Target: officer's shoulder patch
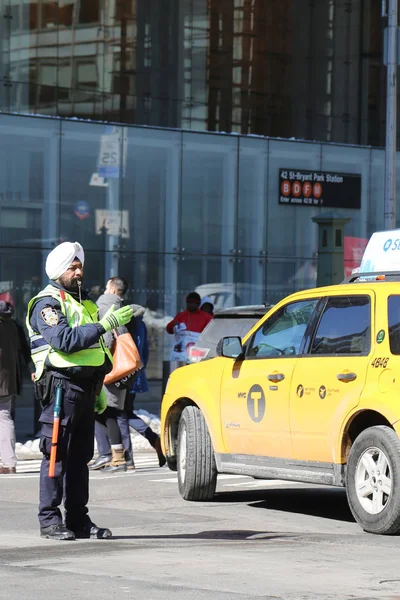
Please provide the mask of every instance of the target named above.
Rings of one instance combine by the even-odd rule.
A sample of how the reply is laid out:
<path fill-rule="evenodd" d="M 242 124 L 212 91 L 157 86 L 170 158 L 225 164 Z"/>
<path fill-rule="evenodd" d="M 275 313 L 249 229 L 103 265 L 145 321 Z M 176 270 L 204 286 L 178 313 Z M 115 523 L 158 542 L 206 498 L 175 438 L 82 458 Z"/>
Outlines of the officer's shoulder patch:
<path fill-rule="evenodd" d="M 55 327 L 58 324 L 59 320 L 58 313 L 56 309 L 52 307 L 48 306 L 47 306 L 42 310 L 41 311 L 41 315 L 43 319 L 44 322 L 51 327 Z"/>

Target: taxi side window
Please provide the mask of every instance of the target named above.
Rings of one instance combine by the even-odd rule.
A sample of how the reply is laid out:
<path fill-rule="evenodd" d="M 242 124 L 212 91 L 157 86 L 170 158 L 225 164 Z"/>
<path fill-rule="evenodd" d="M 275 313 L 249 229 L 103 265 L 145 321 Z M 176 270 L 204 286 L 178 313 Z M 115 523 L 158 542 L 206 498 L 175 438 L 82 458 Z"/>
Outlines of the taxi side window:
<path fill-rule="evenodd" d="M 390 350 L 392 354 L 396 355 L 400 355 L 400 295 L 391 295 L 388 299 L 388 318 L 389 336 Z"/>
<path fill-rule="evenodd" d="M 370 300 L 369 296 L 347 296 L 345 297 L 331 297 L 327 301 L 311 346 L 311 354 L 324 355 L 363 355 L 368 353 L 370 348 L 370 329 L 371 321 Z"/>
<path fill-rule="evenodd" d="M 308 324 L 319 300 L 306 300 L 289 304 L 283 307 L 268 319 L 258 331 L 254 335 L 250 343 L 246 358 L 270 358 L 282 356 L 296 356 L 300 354 L 302 341 Z"/>

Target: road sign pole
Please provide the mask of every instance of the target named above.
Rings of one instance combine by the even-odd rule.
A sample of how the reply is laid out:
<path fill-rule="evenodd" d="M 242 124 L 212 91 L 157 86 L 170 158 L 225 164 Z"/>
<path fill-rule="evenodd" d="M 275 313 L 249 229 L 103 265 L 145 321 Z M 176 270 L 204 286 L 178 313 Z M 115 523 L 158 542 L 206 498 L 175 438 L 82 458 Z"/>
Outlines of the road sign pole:
<path fill-rule="evenodd" d="M 386 136 L 385 159 L 385 185 L 384 208 L 384 226 L 385 230 L 395 229 L 396 225 L 396 148 L 397 126 L 396 104 L 397 100 L 397 44 L 398 22 L 398 0 L 388 0 L 387 57 L 387 93 L 386 116 Z"/>

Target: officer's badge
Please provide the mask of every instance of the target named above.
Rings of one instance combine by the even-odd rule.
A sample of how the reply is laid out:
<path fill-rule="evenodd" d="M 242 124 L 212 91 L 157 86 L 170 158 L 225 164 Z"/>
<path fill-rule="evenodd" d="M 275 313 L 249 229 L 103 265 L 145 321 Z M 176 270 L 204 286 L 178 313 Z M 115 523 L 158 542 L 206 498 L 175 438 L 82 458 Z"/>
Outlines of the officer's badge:
<path fill-rule="evenodd" d="M 56 309 L 52 307 L 46 307 L 41 311 L 41 315 L 45 323 L 51 327 L 55 327 L 58 323 L 59 322 L 58 313 Z"/>

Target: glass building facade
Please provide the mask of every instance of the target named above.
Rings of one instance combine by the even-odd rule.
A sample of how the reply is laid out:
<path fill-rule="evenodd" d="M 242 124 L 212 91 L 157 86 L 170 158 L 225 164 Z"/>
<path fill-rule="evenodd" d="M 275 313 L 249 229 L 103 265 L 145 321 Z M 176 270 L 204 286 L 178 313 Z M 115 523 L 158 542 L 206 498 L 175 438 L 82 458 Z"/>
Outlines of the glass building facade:
<path fill-rule="evenodd" d="M 382 63 L 382 33 L 381 0 L 0 0 L 0 111 L 54 115 L 155 126 L 214 131 L 380 146 L 384 145 L 385 95 L 385 68 Z"/>
<path fill-rule="evenodd" d="M 203 295 L 212 295 L 217 307 L 266 301 L 273 304 L 288 293 L 316 285 L 317 226 L 311 219 L 327 209 L 319 206 L 281 204 L 279 168 L 357 174 L 361 177 L 361 209 L 341 209 L 341 214 L 350 219 L 345 228 L 346 239 L 361 241 L 383 226 L 383 202 L 384 150 L 371 148 L 212 133 L 204 133 L 134 126 L 121 126 L 39 117 L 0 115 L 0 248 L 0 299 L 11 299 L 22 322 L 29 298 L 47 283 L 43 264 L 48 253 L 59 241 L 80 241 L 86 250 L 85 284 L 95 300 L 109 277 L 120 273 L 130 281 L 130 298 L 148 308 L 146 317 L 151 343 L 150 377 L 161 378 L 163 360 L 168 359 L 172 336 L 164 333 L 165 324 L 184 306 L 185 295 L 195 288 Z M 350 262 L 358 257 L 348 255 Z"/>

